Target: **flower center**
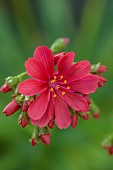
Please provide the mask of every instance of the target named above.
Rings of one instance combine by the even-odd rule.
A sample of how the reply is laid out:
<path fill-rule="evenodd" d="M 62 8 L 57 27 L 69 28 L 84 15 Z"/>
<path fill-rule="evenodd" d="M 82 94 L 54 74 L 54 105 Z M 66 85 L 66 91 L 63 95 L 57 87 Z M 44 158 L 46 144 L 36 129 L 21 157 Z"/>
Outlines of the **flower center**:
<path fill-rule="evenodd" d="M 59 90 L 63 96 L 67 93 L 63 90 L 62 92 L 62 87 L 64 87 L 69 90 L 70 88 L 70 86 L 66 86 L 67 82 L 68 81 L 64 79 L 63 81 L 64 76 L 63 75 L 58 78 L 57 76 L 53 76 L 53 77 L 49 82 L 48 84 L 50 88 L 50 92 L 54 93 L 53 94 L 53 97 L 57 97 L 56 90 Z"/>

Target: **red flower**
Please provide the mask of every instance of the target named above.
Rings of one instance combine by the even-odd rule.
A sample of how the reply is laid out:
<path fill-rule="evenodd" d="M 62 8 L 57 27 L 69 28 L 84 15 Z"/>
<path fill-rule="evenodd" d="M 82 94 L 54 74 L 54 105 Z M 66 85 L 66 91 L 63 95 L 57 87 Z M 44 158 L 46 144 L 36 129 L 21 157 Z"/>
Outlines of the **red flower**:
<path fill-rule="evenodd" d="M 16 99 L 14 99 L 4 108 L 3 113 L 7 114 L 6 115 L 6 116 L 10 116 L 11 115 L 21 108 L 21 107 L 16 101 Z"/>
<path fill-rule="evenodd" d="M 25 63 L 26 70 L 29 76 L 33 77 L 26 80 L 19 84 L 18 91 L 25 96 L 33 96 L 40 93 L 40 94 L 31 104 L 28 109 L 28 115 L 30 118 L 32 124 L 41 127 L 45 127 L 49 122 L 49 121 L 55 117 L 55 122 L 57 126 L 61 129 L 66 128 L 71 124 L 71 117 L 68 106 L 72 107 L 76 111 L 87 112 L 89 108 L 88 102 L 83 96 L 83 94 L 89 94 L 95 92 L 98 86 L 98 78 L 91 74 L 90 75 L 91 68 L 91 64 L 87 61 L 81 61 L 73 64 L 74 56 L 74 52 L 70 52 L 60 58 L 57 63 L 57 68 L 55 71 L 54 64 L 54 55 L 52 51 L 48 47 L 44 46 L 38 46 L 34 52 L 34 57 L 28 59 Z"/>
<path fill-rule="evenodd" d="M 9 87 L 9 86 L 6 82 L 0 89 L 0 92 L 6 93 L 13 90 L 11 89 L 13 88 Z"/>

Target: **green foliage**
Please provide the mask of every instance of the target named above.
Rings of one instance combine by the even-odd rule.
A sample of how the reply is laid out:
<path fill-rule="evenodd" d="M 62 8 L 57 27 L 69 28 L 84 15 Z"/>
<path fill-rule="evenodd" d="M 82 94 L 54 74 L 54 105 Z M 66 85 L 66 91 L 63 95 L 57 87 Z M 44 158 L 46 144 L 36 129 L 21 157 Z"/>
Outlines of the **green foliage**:
<path fill-rule="evenodd" d="M 61 131 L 56 128 L 54 133 L 51 138 L 51 145 L 47 147 L 41 144 L 35 147 L 31 146 L 28 141 L 30 137 L 32 129 L 29 127 L 22 129 L 17 123 L 18 113 L 7 118 L 2 113 L 3 107 L 11 100 L 6 93 L 6 95 L 0 94 L 0 170 L 25 170 L 23 169 L 32 170 L 36 169 L 43 170 L 45 169 L 50 170 L 82 170 L 113 170 L 113 157 L 109 157 L 105 151 L 101 147 L 101 142 L 113 129 L 113 94 L 112 85 L 113 69 L 112 65 L 113 61 L 113 0 L 92 0 L 80 1 L 76 0 L 71 1 L 67 0 L 22 0 L 18 1 L 14 0 L 1 0 L 0 3 L 0 86 L 4 83 L 3 79 L 8 76 L 13 76 L 22 72 L 25 70 L 24 65 L 24 61 L 29 57 L 33 55 L 33 51 L 36 46 L 44 44 L 50 46 L 55 39 L 59 37 L 68 37 L 71 39 L 71 43 L 66 50 L 75 50 L 76 56 L 75 61 L 89 59 L 92 64 L 95 63 L 100 62 L 108 66 L 108 72 L 104 74 L 108 80 L 104 88 L 98 90 L 96 94 L 93 97 L 100 108 L 101 112 L 101 117 L 98 121 L 91 118 L 87 121 L 83 120 L 80 121 L 76 129 L 69 129 Z M 79 15 L 79 22 L 77 22 L 77 18 Z M 83 2 L 83 8 L 81 7 Z"/>

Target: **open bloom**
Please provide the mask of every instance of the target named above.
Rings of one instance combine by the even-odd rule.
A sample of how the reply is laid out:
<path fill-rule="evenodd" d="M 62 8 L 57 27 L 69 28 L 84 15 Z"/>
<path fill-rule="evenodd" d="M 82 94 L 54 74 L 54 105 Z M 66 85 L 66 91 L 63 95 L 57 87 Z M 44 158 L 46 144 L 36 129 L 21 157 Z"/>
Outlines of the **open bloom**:
<path fill-rule="evenodd" d="M 28 109 L 28 115 L 32 124 L 40 127 L 44 127 L 48 124 L 50 120 L 55 119 L 56 124 L 60 129 L 67 128 L 71 123 L 71 115 L 69 110 L 69 106 L 76 111 L 87 112 L 89 108 L 89 104 L 84 96 L 89 94 L 95 92 L 98 86 L 98 78 L 91 74 L 90 75 L 91 68 L 91 64 L 87 61 L 81 61 L 73 64 L 74 56 L 74 52 L 65 53 L 57 62 L 57 63 L 54 69 L 54 55 L 52 51 L 48 47 L 44 46 L 38 46 L 34 52 L 34 57 L 28 59 L 25 63 L 26 71 L 28 75 L 32 77 L 32 78 L 26 80 L 20 83 L 17 90 L 25 96 L 32 96 L 40 94 L 31 104 Z"/>

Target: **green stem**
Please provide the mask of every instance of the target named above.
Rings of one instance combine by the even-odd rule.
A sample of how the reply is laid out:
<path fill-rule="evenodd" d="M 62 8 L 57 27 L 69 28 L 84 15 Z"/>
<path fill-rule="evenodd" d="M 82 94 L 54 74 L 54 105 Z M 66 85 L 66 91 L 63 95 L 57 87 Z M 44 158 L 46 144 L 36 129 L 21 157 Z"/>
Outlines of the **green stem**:
<path fill-rule="evenodd" d="M 19 83 L 22 81 L 23 77 L 27 75 L 27 72 L 24 72 L 18 75 L 19 81 Z"/>
<path fill-rule="evenodd" d="M 23 77 L 27 75 L 27 72 L 24 72 L 18 75 L 18 76 L 22 78 Z"/>

